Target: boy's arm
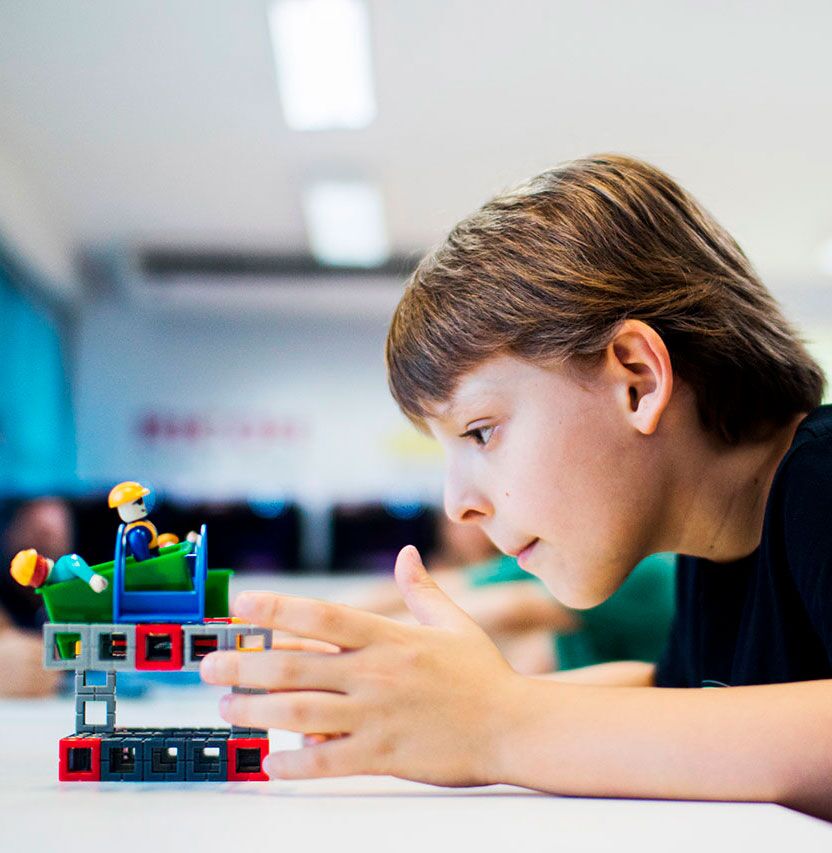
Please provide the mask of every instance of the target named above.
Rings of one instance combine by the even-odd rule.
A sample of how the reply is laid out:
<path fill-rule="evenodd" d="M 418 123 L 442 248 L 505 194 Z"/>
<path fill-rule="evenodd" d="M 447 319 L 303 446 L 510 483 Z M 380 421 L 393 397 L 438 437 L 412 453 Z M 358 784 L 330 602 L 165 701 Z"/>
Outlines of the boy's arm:
<path fill-rule="evenodd" d="M 552 684 L 538 679 L 528 679 L 519 691 L 514 714 L 500 740 L 499 777 L 506 782 L 565 794 L 654 798 L 773 801 L 832 818 L 830 787 L 832 776 L 832 680 L 718 689 L 633 689 Z"/>
<path fill-rule="evenodd" d="M 422 567 L 415 549 L 405 548 L 396 566 L 397 579 L 408 606 L 421 624 L 408 625 L 340 605 L 265 593 L 246 593 L 235 602 L 236 614 L 245 620 L 340 647 L 340 654 L 270 651 L 257 654 L 221 650 L 203 658 L 201 675 L 211 683 L 266 689 L 264 694 L 227 694 L 221 703 L 221 715 L 233 725 L 327 735 L 302 749 L 272 753 L 265 764 L 268 773 L 281 779 L 377 774 L 453 786 L 505 782 L 558 793 L 580 795 L 776 801 L 832 817 L 832 681 L 714 689 L 653 689 L 581 685 L 524 677 L 513 671 L 484 632 L 435 585 Z"/>
<path fill-rule="evenodd" d="M 605 686 L 634 687 L 650 687 L 655 685 L 655 664 L 639 661 L 614 661 L 568 670 L 552 672 L 538 677 L 546 680 L 574 684 Z"/>

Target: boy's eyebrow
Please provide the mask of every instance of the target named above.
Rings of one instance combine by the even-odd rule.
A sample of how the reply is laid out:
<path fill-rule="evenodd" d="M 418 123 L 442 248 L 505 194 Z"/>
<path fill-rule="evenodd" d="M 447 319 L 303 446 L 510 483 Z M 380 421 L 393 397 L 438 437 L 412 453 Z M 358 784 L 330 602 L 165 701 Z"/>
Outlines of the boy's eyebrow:
<path fill-rule="evenodd" d="M 447 422 L 455 420 L 459 415 L 459 413 L 466 403 L 465 396 L 461 399 L 453 397 L 443 404 L 440 404 L 434 408 L 434 415 L 436 419 Z"/>
<path fill-rule="evenodd" d="M 434 408 L 432 416 L 437 420 L 447 423 L 452 422 L 460 416 L 460 411 L 467 405 L 480 401 L 482 397 L 487 395 L 491 389 L 487 387 L 481 387 L 471 390 L 468 394 L 461 397 L 454 396 L 444 404 L 440 404 Z"/>
<path fill-rule="evenodd" d="M 434 419 L 441 421 L 449 421 L 455 416 L 459 406 L 453 399 L 448 401 L 434 406 L 430 416 Z"/>

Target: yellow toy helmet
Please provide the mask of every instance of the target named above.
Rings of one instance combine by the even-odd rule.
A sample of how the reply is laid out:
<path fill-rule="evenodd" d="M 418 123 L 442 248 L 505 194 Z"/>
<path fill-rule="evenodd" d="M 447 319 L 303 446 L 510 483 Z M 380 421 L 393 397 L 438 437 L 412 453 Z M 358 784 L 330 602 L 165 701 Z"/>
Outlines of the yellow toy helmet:
<path fill-rule="evenodd" d="M 151 490 L 134 481 L 126 481 L 117 485 L 110 491 L 108 499 L 108 504 L 110 508 L 116 508 L 125 504 L 134 502 L 145 496 L 150 494 Z"/>
<path fill-rule="evenodd" d="M 35 548 L 19 551 L 11 561 L 10 572 L 14 580 L 24 586 L 40 587 L 46 580 L 51 569 L 51 562 L 37 553 Z"/>

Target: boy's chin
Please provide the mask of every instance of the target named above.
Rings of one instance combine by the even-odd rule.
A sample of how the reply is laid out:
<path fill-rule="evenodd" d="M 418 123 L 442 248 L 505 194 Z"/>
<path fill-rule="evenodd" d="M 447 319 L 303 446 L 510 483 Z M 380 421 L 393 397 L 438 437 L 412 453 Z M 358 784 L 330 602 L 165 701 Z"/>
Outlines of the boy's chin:
<path fill-rule="evenodd" d="M 584 610 L 593 608 L 601 604 L 611 596 L 615 590 L 602 583 L 591 583 L 587 578 L 576 578 L 573 582 L 565 581 L 562 576 L 553 577 L 548 573 L 543 571 L 539 573 L 534 572 L 541 579 L 548 590 L 560 603 L 569 608 L 577 610 Z"/>

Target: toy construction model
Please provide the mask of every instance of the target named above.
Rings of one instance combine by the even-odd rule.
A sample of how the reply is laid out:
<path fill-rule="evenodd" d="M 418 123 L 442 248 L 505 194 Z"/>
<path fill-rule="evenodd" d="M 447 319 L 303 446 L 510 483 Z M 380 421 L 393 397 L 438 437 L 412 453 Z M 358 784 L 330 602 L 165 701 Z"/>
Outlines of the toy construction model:
<path fill-rule="evenodd" d="M 207 530 L 204 524 L 195 540 L 161 546 L 157 555 L 137 560 L 135 545 L 131 548 L 129 524 L 120 524 L 116 540 L 114 561 L 90 567 L 77 555 L 68 555 L 76 568 L 51 579 L 67 556 L 51 565 L 32 550 L 17 555 L 12 570 L 17 581 L 34 586 L 43 599 L 49 621 L 43 626 L 45 668 L 75 671 L 75 732 L 59 741 L 59 780 L 64 781 L 235 781 L 268 780 L 261 763 L 268 752 L 267 731 L 241 728 L 181 728 L 153 729 L 116 727 L 116 677 L 122 671 L 198 670 L 201 659 L 214 650 L 235 649 L 255 652 L 271 648 L 272 631 L 238 622 L 228 617 L 228 586 L 231 570 L 207 569 Z M 89 712 L 96 704 L 103 712 L 103 720 L 90 721 Z M 263 692 L 238 688 L 242 692 Z"/>

